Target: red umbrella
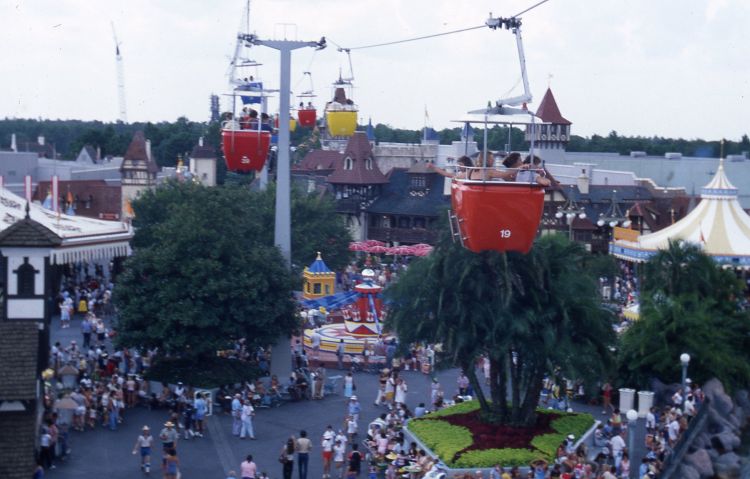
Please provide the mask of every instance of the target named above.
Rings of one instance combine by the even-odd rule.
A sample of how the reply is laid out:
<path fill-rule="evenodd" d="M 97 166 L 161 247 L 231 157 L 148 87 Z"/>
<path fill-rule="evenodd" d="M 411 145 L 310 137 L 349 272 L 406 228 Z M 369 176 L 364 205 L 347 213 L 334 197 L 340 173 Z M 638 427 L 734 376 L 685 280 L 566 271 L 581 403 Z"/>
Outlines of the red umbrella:
<path fill-rule="evenodd" d="M 368 246 L 385 246 L 385 243 L 381 241 L 371 239 L 365 241 L 364 244 Z"/>
<path fill-rule="evenodd" d="M 394 253 L 400 255 L 409 255 L 413 254 L 413 248 L 412 248 L 408 246 L 399 246 L 395 248 L 394 249 Z"/>
<path fill-rule="evenodd" d="M 377 254 L 385 253 L 388 249 L 384 246 L 379 245 L 375 245 L 370 247 L 366 250 L 370 253 Z"/>
<path fill-rule="evenodd" d="M 351 251 L 366 251 L 367 247 L 366 245 L 360 242 L 351 242 L 348 249 Z"/>
<path fill-rule="evenodd" d="M 423 243 L 420 243 L 418 244 L 410 246 L 415 249 L 431 249 L 432 247 L 431 245 Z"/>
<path fill-rule="evenodd" d="M 421 257 L 426 256 L 431 252 L 433 248 L 429 247 L 430 248 L 423 248 L 415 249 L 414 254 L 416 256 L 417 256 Z"/>

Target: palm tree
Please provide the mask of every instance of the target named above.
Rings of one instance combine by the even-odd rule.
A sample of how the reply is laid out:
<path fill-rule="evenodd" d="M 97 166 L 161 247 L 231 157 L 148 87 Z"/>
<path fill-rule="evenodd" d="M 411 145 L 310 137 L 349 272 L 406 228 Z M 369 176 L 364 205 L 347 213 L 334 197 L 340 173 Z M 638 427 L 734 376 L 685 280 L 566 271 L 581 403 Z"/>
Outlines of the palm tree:
<path fill-rule="evenodd" d="M 462 367 L 471 381 L 487 420 L 524 426 L 533 423 L 544 374 L 558 367 L 573 377 L 599 374 L 608 363 L 609 349 L 614 340 L 610 314 L 600 306 L 594 278 L 585 269 L 586 251 L 561 236 L 554 235 L 539 239 L 529 254 L 486 252 L 474 254 L 449 242 L 442 242 L 430 257 L 416 262 L 387 293 L 392 301 L 389 323 L 404 343 L 420 341 L 441 343 L 450 363 Z M 485 397 L 474 372 L 474 362 L 482 354 L 490 359 L 490 399 Z"/>

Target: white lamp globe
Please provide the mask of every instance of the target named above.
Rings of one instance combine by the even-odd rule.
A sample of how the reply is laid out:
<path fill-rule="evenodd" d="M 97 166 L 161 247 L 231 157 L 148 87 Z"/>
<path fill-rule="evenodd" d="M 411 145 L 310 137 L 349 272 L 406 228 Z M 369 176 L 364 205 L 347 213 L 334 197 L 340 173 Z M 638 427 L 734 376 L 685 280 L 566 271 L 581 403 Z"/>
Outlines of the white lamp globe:
<path fill-rule="evenodd" d="M 571 220 L 576 216 L 572 213 L 568 213 L 566 216 L 566 218 L 569 220 Z"/>
<path fill-rule="evenodd" d="M 601 227 L 604 226 L 605 222 L 601 219 L 597 221 L 597 225 Z"/>
<path fill-rule="evenodd" d="M 559 219 L 563 217 L 563 213 L 559 211 L 555 214 L 555 217 Z"/>
<path fill-rule="evenodd" d="M 615 221 L 611 221 L 610 223 L 609 221 L 609 226 L 611 227 L 615 227 L 617 224 L 617 222 Z"/>
<path fill-rule="evenodd" d="M 627 228 L 631 226 L 632 222 L 629 220 L 628 220 L 623 223 L 623 227 Z"/>
<path fill-rule="evenodd" d="M 690 355 L 686 353 L 682 353 L 680 356 L 680 361 L 683 365 L 687 365 L 690 361 Z"/>
<path fill-rule="evenodd" d="M 578 217 L 581 219 L 585 219 L 587 216 L 585 212 L 583 212 L 578 215 Z"/>
<path fill-rule="evenodd" d="M 629 422 L 635 422 L 638 418 L 638 412 L 633 409 L 631 409 L 627 411 L 626 416 Z"/>

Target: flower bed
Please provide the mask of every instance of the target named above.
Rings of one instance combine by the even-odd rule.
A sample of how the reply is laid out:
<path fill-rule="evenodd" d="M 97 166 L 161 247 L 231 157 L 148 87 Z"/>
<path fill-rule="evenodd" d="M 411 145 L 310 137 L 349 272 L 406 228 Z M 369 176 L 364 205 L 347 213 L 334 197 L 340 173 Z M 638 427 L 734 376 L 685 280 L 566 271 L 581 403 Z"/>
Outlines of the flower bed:
<path fill-rule="evenodd" d="M 491 467 L 498 463 L 505 466 L 517 466 L 526 465 L 536 459 L 552 460 L 558 446 L 568 434 L 573 434 L 579 439 L 595 422 L 590 414 L 574 413 L 540 410 L 535 425 L 530 427 L 512 427 L 485 423 L 481 421 L 478 401 L 470 401 L 430 414 L 426 417 L 409 421 L 408 430 L 415 435 L 451 468 L 474 468 Z"/>

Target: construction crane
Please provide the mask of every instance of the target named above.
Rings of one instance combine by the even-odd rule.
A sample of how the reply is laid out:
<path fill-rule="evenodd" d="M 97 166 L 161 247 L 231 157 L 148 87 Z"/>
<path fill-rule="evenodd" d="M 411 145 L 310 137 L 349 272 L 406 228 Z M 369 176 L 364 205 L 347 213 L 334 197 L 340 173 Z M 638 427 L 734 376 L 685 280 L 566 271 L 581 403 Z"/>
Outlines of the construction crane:
<path fill-rule="evenodd" d="M 113 21 L 111 23 L 112 30 L 116 51 L 117 82 L 118 91 L 119 111 L 119 122 L 127 123 L 126 101 L 125 94 L 124 75 L 122 57 L 120 50 L 121 42 L 118 41 Z"/>

